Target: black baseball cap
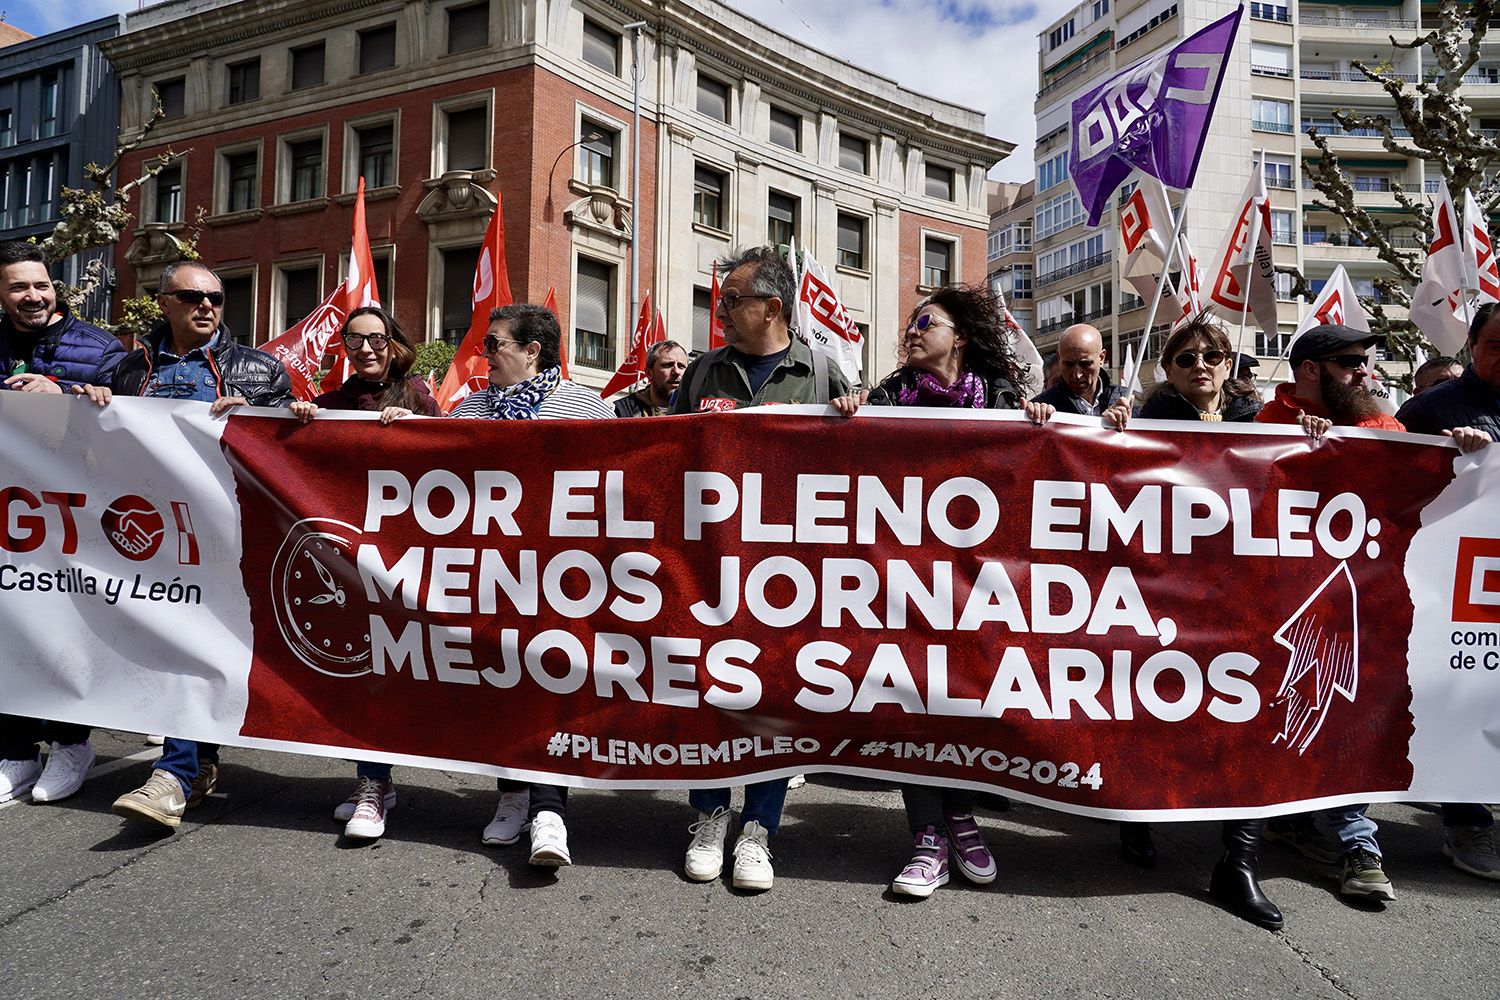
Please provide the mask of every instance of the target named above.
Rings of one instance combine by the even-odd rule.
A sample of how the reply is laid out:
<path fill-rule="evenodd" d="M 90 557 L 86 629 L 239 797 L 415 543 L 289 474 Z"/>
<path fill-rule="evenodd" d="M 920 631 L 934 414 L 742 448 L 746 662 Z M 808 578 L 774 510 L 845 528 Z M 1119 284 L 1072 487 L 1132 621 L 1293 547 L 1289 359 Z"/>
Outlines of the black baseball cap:
<path fill-rule="evenodd" d="M 1341 324 L 1326 324 L 1309 329 L 1296 339 L 1291 348 L 1290 361 L 1294 366 L 1304 361 L 1332 354 L 1344 348 L 1354 345 L 1368 346 L 1385 341 L 1384 335 L 1355 329 Z"/>

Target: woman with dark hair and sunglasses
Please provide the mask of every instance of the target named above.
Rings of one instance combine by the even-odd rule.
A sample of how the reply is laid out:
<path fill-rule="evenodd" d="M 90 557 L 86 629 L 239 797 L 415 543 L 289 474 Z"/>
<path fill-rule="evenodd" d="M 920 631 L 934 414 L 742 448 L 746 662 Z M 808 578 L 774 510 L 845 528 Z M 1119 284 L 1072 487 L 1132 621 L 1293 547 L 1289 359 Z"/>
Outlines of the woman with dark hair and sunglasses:
<path fill-rule="evenodd" d="M 289 408 L 304 424 L 312 420 L 320 410 L 381 412 L 380 423 L 387 424 L 398 416 L 414 413 L 435 416 L 441 412 L 424 381 L 410 372 L 416 354 L 411 341 L 393 317 L 378 305 L 356 309 L 347 316 L 340 336 L 354 374 L 335 389 L 317 396 L 313 401 L 296 401 Z M 390 764 L 356 761 L 357 786 L 353 794 L 333 811 L 335 820 L 345 823 L 345 836 L 354 839 L 377 839 L 385 832 L 387 811 L 395 805 L 396 793 Z"/>
<path fill-rule="evenodd" d="M 1229 378 L 1236 354 L 1224 329 L 1202 312 L 1170 333 L 1163 346 L 1161 358 L 1168 379 L 1154 388 L 1138 415 L 1142 418 L 1220 422 L 1253 422 L 1263 405 L 1250 381 Z M 1210 876 L 1210 894 L 1244 919 L 1271 930 L 1281 929 L 1284 920 L 1278 907 L 1264 895 L 1258 880 L 1258 849 L 1266 827 L 1265 819 L 1224 821 L 1220 832 L 1224 852 Z M 1121 823 L 1121 851 L 1126 860 L 1141 867 L 1154 867 L 1155 851 L 1148 823 Z M 1102 415 L 1105 423 L 1123 431 L 1131 419 L 1128 399 L 1108 408 Z"/>
<path fill-rule="evenodd" d="M 902 366 L 863 396 L 853 395 L 832 399 L 832 406 L 851 416 L 862 404 L 953 408 L 963 410 L 1003 409 L 1022 410 L 1038 426 L 1046 423 L 1056 411 L 1051 405 L 1027 402 L 1020 387 L 1024 370 L 1013 352 L 998 301 L 981 285 L 950 285 L 939 289 L 920 304 L 908 323 L 897 353 Z M 995 880 L 998 867 L 973 816 L 976 791 L 923 785 L 903 785 L 902 792 L 914 846 L 913 857 L 891 883 L 893 893 L 924 899 L 949 881 L 949 858 L 971 883 L 988 884 Z"/>

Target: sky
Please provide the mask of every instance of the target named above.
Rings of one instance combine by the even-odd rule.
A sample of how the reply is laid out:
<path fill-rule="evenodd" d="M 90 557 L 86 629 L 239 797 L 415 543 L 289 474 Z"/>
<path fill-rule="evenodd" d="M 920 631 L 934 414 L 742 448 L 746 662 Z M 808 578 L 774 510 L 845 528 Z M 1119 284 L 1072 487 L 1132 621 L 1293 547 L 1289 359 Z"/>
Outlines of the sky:
<path fill-rule="evenodd" d="M 1018 149 L 991 174 L 1001 180 L 1027 180 L 1033 173 L 1031 149 L 1035 137 L 1033 107 L 1037 75 L 1037 33 L 1074 5 L 1071 0 L 734 0 L 736 9 L 804 42 L 891 79 L 908 89 L 986 112 L 987 134 L 1015 143 Z M 34 34 L 43 34 L 112 13 L 135 11 L 139 0 L 0 0 L 7 22 Z"/>

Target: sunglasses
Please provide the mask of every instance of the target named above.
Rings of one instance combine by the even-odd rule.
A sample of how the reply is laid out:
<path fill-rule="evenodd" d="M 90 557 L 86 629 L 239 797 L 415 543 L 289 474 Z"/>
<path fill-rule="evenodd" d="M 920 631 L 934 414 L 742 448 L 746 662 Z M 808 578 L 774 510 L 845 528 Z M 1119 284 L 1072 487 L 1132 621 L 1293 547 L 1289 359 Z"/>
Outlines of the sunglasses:
<path fill-rule="evenodd" d="M 726 312 L 733 311 L 742 300 L 753 299 L 768 299 L 776 297 L 771 295 L 746 293 L 730 293 L 721 295 L 718 301 Z"/>
<path fill-rule="evenodd" d="M 907 329 L 923 333 L 934 327 L 956 327 L 953 323 L 942 320 L 931 314 L 925 313 L 918 316 L 908 325 Z"/>
<path fill-rule="evenodd" d="M 225 301 L 225 293 L 221 291 L 207 291 L 196 289 L 183 289 L 164 293 L 175 298 L 180 302 L 192 306 L 196 306 L 206 300 L 214 308 L 222 307 Z"/>
<path fill-rule="evenodd" d="M 1347 370 L 1357 370 L 1362 367 L 1367 367 L 1370 360 L 1368 355 L 1362 354 L 1345 354 L 1316 359 L 1321 363 L 1333 363 Z"/>
<path fill-rule="evenodd" d="M 1227 353 L 1219 350 L 1212 350 L 1204 352 L 1183 351 L 1173 357 L 1172 362 L 1178 368 L 1186 370 L 1194 368 L 1200 358 L 1207 367 L 1211 368 L 1216 367 L 1223 363 L 1228 357 Z"/>
<path fill-rule="evenodd" d="M 354 333 L 344 333 L 341 338 L 346 350 L 356 350 L 367 344 L 372 351 L 383 351 L 389 346 L 391 338 L 384 334 L 375 334 L 365 335 Z"/>
<path fill-rule="evenodd" d="M 487 334 L 482 342 L 484 353 L 492 355 L 498 353 L 502 344 L 508 344 L 519 347 L 523 345 L 519 342 L 512 340 L 503 340 L 497 336 L 492 334 Z"/>

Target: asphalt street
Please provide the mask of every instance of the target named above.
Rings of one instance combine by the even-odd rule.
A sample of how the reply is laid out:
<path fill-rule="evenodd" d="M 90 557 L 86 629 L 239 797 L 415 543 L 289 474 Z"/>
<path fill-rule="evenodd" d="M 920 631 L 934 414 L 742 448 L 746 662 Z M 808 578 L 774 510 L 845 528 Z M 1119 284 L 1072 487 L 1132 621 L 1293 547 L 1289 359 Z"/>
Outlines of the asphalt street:
<path fill-rule="evenodd" d="M 679 874 L 692 813 L 679 793 L 575 791 L 568 806 L 573 866 L 554 873 L 529 868 L 523 848 L 485 849 L 478 838 L 496 803 L 492 780 L 465 774 L 397 768 L 399 800 L 382 841 L 348 843 L 329 813 L 353 787 L 352 764 L 227 748 L 219 791 L 171 834 L 126 824 L 108 812 L 113 798 L 143 782 L 157 750 L 133 734 L 95 733 L 100 762 L 80 793 L 61 803 L 0 805 L 5 877 L 0 883 L 0 998 L 475 997 L 1156 997 L 1485 998 L 1500 997 L 1500 886 L 1460 874 L 1440 855 L 1441 827 L 1434 810 L 1404 805 L 1374 808 L 1398 899 L 1380 911 L 1346 904 L 1330 871 L 1275 844 L 1262 850 L 1265 889 L 1286 914 L 1286 930 L 1273 934 L 1239 920 L 1208 899 L 1205 888 L 1216 853 L 1217 823 L 1158 827 L 1159 868 L 1142 873 L 1118 860 L 1114 825 L 1023 806 L 979 816 L 1001 865 L 995 885 L 976 888 L 955 880 L 924 902 L 893 898 L 887 883 L 908 856 L 909 840 L 896 791 L 839 778 L 817 779 L 790 794 L 782 831 L 772 839 L 777 884 L 764 895 L 739 894 L 727 882 L 693 885 Z"/>

